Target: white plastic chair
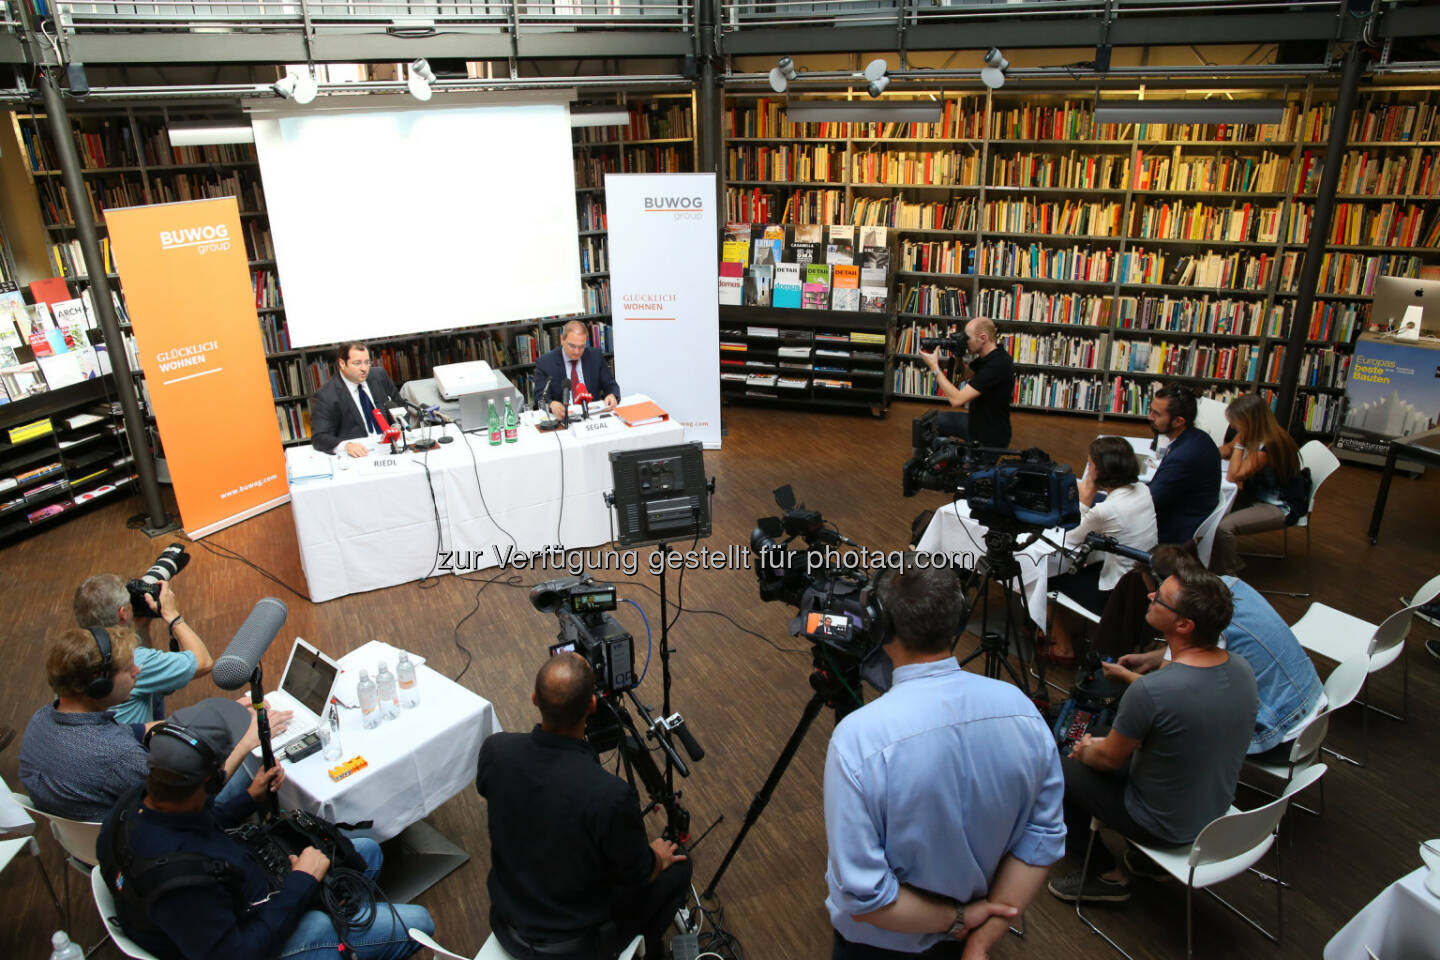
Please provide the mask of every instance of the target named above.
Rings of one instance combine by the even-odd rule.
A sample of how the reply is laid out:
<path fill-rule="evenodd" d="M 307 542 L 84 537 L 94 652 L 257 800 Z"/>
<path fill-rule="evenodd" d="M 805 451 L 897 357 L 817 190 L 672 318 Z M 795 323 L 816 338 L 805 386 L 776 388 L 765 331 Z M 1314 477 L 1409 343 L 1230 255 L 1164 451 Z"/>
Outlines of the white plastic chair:
<path fill-rule="evenodd" d="M 1223 519 L 1227 515 L 1234 503 L 1238 488 L 1232 486 L 1227 490 L 1222 486 L 1220 499 L 1216 507 L 1197 529 L 1194 536 L 1197 546 L 1197 555 L 1202 566 L 1208 568 L 1218 527 Z"/>
<path fill-rule="evenodd" d="M 112 895 L 103 877 L 102 870 L 91 870 L 91 887 L 96 906 L 109 937 L 126 956 L 138 960 L 159 960 L 155 956 L 142 948 L 127 936 L 119 926 L 117 909 Z"/>
<path fill-rule="evenodd" d="M 89 874 L 97 861 L 96 847 L 101 826 L 100 822 L 89 822 L 72 820 L 48 813 L 35 807 L 27 795 L 12 793 L 13 799 L 34 817 L 48 821 L 52 834 L 66 855 L 66 862 L 81 874 Z M 62 884 L 64 895 L 64 913 L 67 929 L 71 926 L 70 911 L 69 870 L 62 871 Z"/>
<path fill-rule="evenodd" d="M 1408 704 L 1408 659 L 1405 641 L 1412 625 L 1415 611 L 1440 595 L 1440 575 L 1428 580 L 1416 593 L 1407 606 L 1389 616 L 1378 626 L 1320 603 L 1313 603 L 1292 629 L 1304 649 L 1340 663 L 1358 655 L 1368 656 L 1368 669 L 1364 685 L 1365 699 L 1361 701 L 1366 710 L 1362 734 L 1368 752 L 1368 713 L 1373 711 L 1395 720 L 1404 720 Z M 1370 701 L 1368 690 L 1369 675 L 1393 663 L 1398 658 L 1402 663 L 1402 712 L 1397 714 L 1375 707 Z M 1364 762 L 1333 754 L 1343 761 L 1363 767 Z"/>
<path fill-rule="evenodd" d="M 506 952 L 496 936 L 492 933 L 474 958 L 454 953 L 440 946 L 432 937 L 415 928 L 409 928 L 407 932 L 411 939 L 428 949 L 438 957 L 445 957 L 454 960 L 514 960 L 513 956 Z M 645 944 L 643 936 L 637 935 L 618 956 L 616 960 L 637 960 L 645 956 Z"/>
<path fill-rule="evenodd" d="M 1196 421 L 1193 425 L 1211 436 L 1217 446 L 1222 445 L 1229 425 L 1225 413 L 1227 403 L 1208 397 L 1198 397 Z"/>
<path fill-rule="evenodd" d="M 1259 772 L 1282 781 L 1287 785 L 1301 772 L 1316 763 L 1319 758 L 1328 727 L 1330 715 L 1353 701 L 1361 689 L 1368 674 L 1368 656 L 1357 654 L 1344 661 L 1331 672 L 1324 685 L 1324 708 L 1299 730 L 1298 735 L 1291 740 L 1288 758 L 1282 762 L 1263 761 L 1256 759 L 1246 759 L 1244 769 Z M 1320 787 L 1322 811 L 1324 788 L 1323 781 Z M 1310 811 L 1296 803 L 1296 809 Z"/>
<path fill-rule="evenodd" d="M 1280 845 L 1275 842 L 1280 822 L 1292 797 L 1320 779 L 1328 768 L 1323 764 L 1314 764 L 1298 774 L 1288 785 L 1280 797 L 1254 810 L 1240 811 L 1232 806 L 1229 811 L 1206 826 L 1191 844 L 1172 848 L 1152 847 L 1129 841 L 1186 888 L 1186 958 L 1193 958 L 1193 890 L 1203 890 L 1273 942 L 1279 942 L 1283 929 L 1283 884 L 1279 879 Z M 1242 874 L 1248 870 L 1255 873 L 1262 881 L 1276 884 L 1277 921 L 1276 932 L 1272 933 L 1208 888 Z M 1128 960 L 1134 959 L 1082 913 L 1083 898 L 1077 898 L 1075 905 L 1076 916 L 1092 931 Z M 1254 865 L 1271 849 L 1275 853 L 1275 875 L 1268 875 L 1254 869 Z M 1081 875 L 1088 875 L 1090 856 L 1101 824 L 1092 818 L 1090 838 Z"/>

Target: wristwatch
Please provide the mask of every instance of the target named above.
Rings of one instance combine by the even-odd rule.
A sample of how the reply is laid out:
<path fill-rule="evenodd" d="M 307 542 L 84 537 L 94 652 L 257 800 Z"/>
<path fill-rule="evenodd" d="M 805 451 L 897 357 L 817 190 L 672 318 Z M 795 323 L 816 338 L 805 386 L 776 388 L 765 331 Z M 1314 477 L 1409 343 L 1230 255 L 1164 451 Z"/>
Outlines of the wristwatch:
<path fill-rule="evenodd" d="M 953 923 L 946 933 L 947 936 L 953 939 L 960 939 L 966 932 L 965 912 L 966 904 L 957 902 L 955 908 L 955 918 Z"/>

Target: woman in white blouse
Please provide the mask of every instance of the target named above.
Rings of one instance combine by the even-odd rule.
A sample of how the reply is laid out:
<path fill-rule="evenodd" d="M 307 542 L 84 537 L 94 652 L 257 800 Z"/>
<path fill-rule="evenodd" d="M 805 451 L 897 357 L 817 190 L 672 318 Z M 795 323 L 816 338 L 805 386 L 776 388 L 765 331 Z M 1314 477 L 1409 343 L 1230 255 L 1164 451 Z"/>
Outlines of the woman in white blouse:
<path fill-rule="evenodd" d="M 1065 534 L 1066 546 L 1079 546 L 1091 532 L 1113 537 L 1122 545 L 1149 552 L 1157 545 L 1158 534 L 1155 511 L 1148 487 L 1138 481 L 1138 465 L 1132 446 L 1121 437 L 1099 437 L 1091 443 L 1085 471 L 1079 485 L 1081 520 L 1079 526 Z M 1135 566 L 1135 561 L 1112 553 L 1097 551 L 1090 555 L 1085 566 L 1049 580 L 1050 589 L 1063 593 L 1098 616 L 1102 612 L 1109 592 L 1124 574 Z M 1079 627 L 1076 615 L 1062 607 L 1052 606 L 1049 662 L 1061 667 L 1074 667 L 1073 631 Z M 1107 494 L 1101 503 L 1094 502 L 1099 492 Z"/>

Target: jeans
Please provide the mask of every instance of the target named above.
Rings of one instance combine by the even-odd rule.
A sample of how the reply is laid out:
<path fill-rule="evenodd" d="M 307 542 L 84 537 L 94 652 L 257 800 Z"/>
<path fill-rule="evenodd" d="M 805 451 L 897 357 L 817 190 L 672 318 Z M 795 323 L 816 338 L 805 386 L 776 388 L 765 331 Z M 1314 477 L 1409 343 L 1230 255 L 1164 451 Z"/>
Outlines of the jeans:
<path fill-rule="evenodd" d="M 1098 818 L 1103 825 L 1119 832 L 1125 837 L 1150 846 L 1170 847 L 1176 844 L 1158 839 L 1132 818 L 1125 806 L 1124 798 L 1126 774 L 1098 771 L 1070 757 L 1064 757 L 1061 762 L 1065 785 L 1063 809 L 1067 833 L 1067 854 L 1083 862 L 1090 835 L 1090 822 L 1092 817 Z M 1089 873 L 1093 876 L 1111 871 L 1117 866 L 1114 856 L 1098 836 L 1091 851 Z"/>
<path fill-rule="evenodd" d="M 378 904 L 371 923 L 365 929 L 352 931 L 350 941 L 355 960 L 402 960 L 420 948 L 405 931 L 412 927 L 429 934 L 434 934 L 434 924 L 427 910 L 422 906 L 406 904 L 395 905 L 394 910 L 384 904 Z M 339 937 L 329 916 L 316 909 L 303 914 L 296 928 L 287 939 L 277 955 L 280 960 L 336 960 Z M 366 838 L 355 838 L 352 843 L 366 862 L 365 876 L 371 879 L 378 875 L 382 861 L 382 855 L 378 844 Z"/>

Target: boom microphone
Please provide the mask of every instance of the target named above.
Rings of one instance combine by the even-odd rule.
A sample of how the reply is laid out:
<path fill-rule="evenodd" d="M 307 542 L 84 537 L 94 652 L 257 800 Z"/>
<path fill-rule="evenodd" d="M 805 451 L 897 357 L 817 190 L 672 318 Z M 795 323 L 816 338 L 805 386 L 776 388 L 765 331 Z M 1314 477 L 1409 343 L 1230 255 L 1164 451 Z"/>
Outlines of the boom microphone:
<path fill-rule="evenodd" d="M 215 660 L 211 676 L 217 686 L 226 690 L 235 690 L 245 686 L 288 617 L 288 608 L 284 602 L 274 597 L 266 597 L 258 601 L 220 657 Z"/>

